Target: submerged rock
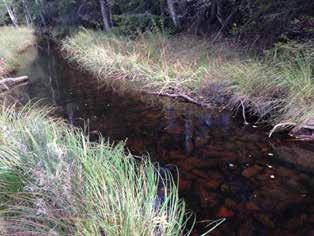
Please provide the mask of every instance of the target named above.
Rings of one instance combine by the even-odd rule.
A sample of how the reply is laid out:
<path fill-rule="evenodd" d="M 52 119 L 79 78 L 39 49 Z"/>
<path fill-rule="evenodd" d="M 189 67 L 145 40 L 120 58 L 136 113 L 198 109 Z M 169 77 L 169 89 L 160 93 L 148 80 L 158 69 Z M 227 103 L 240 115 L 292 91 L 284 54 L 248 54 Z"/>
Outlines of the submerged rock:
<path fill-rule="evenodd" d="M 254 225 L 253 227 L 252 222 L 253 221 L 249 220 L 247 221 L 246 221 L 239 226 L 238 235 L 241 236 L 249 236 L 254 235 L 253 228 L 254 230 Z"/>
<path fill-rule="evenodd" d="M 245 177 L 249 178 L 254 176 L 261 172 L 263 169 L 263 168 L 257 165 L 253 165 L 255 166 L 249 167 L 247 168 L 242 171 L 242 175 Z"/>
<path fill-rule="evenodd" d="M 214 179 L 213 177 L 212 179 L 208 179 L 206 182 L 206 187 L 209 189 L 215 189 L 219 187 L 222 182 L 222 180 L 218 179 Z"/>
<path fill-rule="evenodd" d="M 217 216 L 221 217 L 226 218 L 234 216 L 234 212 L 233 211 L 229 209 L 224 206 L 223 206 L 218 210 L 217 215 Z"/>
<path fill-rule="evenodd" d="M 260 208 L 253 202 L 247 202 L 245 205 L 245 206 L 247 210 L 256 211 L 260 210 Z"/>
<path fill-rule="evenodd" d="M 264 214 L 255 214 L 254 217 L 258 222 L 265 226 L 270 228 L 274 228 L 275 226 L 275 225 L 268 215 Z"/>
<path fill-rule="evenodd" d="M 229 209 L 233 210 L 237 208 L 237 203 L 233 200 L 230 198 L 228 198 L 224 200 L 224 205 Z"/>

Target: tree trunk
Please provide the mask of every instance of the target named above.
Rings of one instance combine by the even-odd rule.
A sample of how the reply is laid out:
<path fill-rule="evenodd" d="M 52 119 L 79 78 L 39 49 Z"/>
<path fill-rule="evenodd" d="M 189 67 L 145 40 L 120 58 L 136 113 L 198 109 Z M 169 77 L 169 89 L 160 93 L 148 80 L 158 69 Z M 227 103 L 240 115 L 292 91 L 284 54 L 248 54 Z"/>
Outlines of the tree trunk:
<path fill-rule="evenodd" d="M 18 26 L 18 22 L 13 10 L 7 3 L 6 0 L 3 0 L 4 4 L 6 8 L 10 18 L 14 26 L 16 27 Z"/>
<path fill-rule="evenodd" d="M 28 6 L 27 2 L 26 1 L 28 0 L 21 0 L 22 2 L 24 12 L 25 16 L 25 19 L 28 26 L 30 26 L 32 23 L 32 19 Z"/>
<path fill-rule="evenodd" d="M 178 28 L 180 27 L 179 21 L 176 13 L 174 4 L 174 0 L 167 0 L 168 10 L 169 8 L 171 18 L 175 27 Z"/>
<path fill-rule="evenodd" d="M 35 3 L 38 5 L 39 9 L 39 16 L 43 26 L 47 26 L 46 21 L 44 17 L 44 13 L 43 15 L 44 10 L 42 0 L 35 0 Z"/>
<path fill-rule="evenodd" d="M 101 10 L 103 21 L 103 28 L 105 32 L 109 32 L 111 28 L 112 24 L 111 23 L 111 14 L 108 2 L 107 0 L 99 0 L 100 6 L 101 6 Z"/>

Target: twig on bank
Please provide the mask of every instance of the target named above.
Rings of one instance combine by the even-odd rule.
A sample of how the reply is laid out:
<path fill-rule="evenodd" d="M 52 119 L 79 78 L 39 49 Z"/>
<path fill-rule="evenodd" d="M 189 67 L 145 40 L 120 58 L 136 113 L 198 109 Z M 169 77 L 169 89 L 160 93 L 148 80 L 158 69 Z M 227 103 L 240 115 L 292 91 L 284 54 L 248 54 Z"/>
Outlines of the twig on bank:
<path fill-rule="evenodd" d="M 164 92 L 149 92 L 149 94 L 151 94 L 161 96 L 165 96 L 173 98 L 181 98 L 191 103 L 195 104 L 199 106 L 205 107 L 209 107 L 209 105 L 205 103 L 200 102 L 194 99 L 187 95 L 179 93 L 173 93 L 175 94 Z"/>
<path fill-rule="evenodd" d="M 23 84 L 29 81 L 29 78 L 26 76 L 20 76 L 22 77 L 12 78 L 5 78 L 0 80 L 0 92 L 7 91 L 12 88 L 21 84 Z"/>
<path fill-rule="evenodd" d="M 232 18 L 235 13 L 236 13 L 237 9 L 234 9 L 231 13 L 223 23 L 222 26 L 219 31 L 214 38 L 212 42 L 213 42 L 213 43 L 217 41 L 225 28 L 228 24 L 229 22 Z"/>
<path fill-rule="evenodd" d="M 244 124 L 246 125 L 250 124 L 247 122 L 245 111 L 245 106 L 243 100 L 241 100 L 242 111 L 242 115 L 244 120 Z"/>
<path fill-rule="evenodd" d="M 280 123 L 274 126 L 272 130 L 271 130 L 269 134 L 269 138 L 271 137 L 273 133 L 275 133 L 278 128 L 281 127 L 288 127 L 295 126 L 298 124 L 291 122 L 288 122 L 284 123 Z"/>

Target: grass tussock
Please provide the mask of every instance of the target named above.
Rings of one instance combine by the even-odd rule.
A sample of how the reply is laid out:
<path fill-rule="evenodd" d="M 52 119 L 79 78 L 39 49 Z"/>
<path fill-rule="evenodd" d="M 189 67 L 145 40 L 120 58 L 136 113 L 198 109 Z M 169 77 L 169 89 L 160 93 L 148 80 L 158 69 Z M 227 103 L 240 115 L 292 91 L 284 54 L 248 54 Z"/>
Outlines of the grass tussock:
<path fill-rule="evenodd" d="M 0 78 L 6 74 L 11 72 L 17 68 L 20 64 L 18 54 L 24 50 L 31 45 L 35 44 L 35 37 L 33 29 L 28 28 L 24 27 L 0 27 Z"/>
<path fill-rule="evenodd" d="M 104 235 L 109 236 L 126 235 L 130 236 L 147 235 L 182 235 L 186 227 L 186 212 L 184 202 L 179 199 L 177 189 L 170 174 L 143 157 L 137 158 L 125 152 L 123 144 L 113 146 L 101 139 L 99 144 L 91 143 L 80 130 L 68 126 L 62 121 L 48 118 L 46 109 L 35 109 L 27 107 L 18 112 L 13 108 L 2 108 L 0 115 L 0 222 L 0 235 Z"/>
<path fill-rule="evenodd" d="M 134 80 L 143 83 L 141 89 L 154 92 L 181 93 L 205 102 L 213 100 L 224 101 L 223 104 L 236 109 L 242 106 L 249 112 L 273 124 L 284 122 L 292 122 L 298 124 L 303 124 L 314 117 L 314 108 L 313 49 L 312 44 L 305 48 L 299 47 L 286 48 L 278 47 L 262 60 L 251 57 L 232 42 L 210 44 L 208 40 L 198 38 L 193 36 L 179 35 L 170 37 L 161 33 L 144 33 L 134 40 L 100 32 L 82 30 L 62 42 L 63 48 L 69 60 L 79 64 L 85 70 L 89 71 L 102 78 L 108 78 Z"/>
<path fill-rule="evenodd" d="M 314 119 L 314 81 L 313 72 L 314 52 L 312 46 L 295 50 L 295 44 L 290 48 L 285 48 L 279 46 L 269 52 L 265 59 L 262 61 L 255 60 L 243 61 L 236 63 L 229 63 L 224 66 L 222 70 L 225 76 L 230 82 L 226 88 L 231 90 L 230 101 L 233 105 L 242 103 L 253 113 L 261 118 L 269 121 L 273 124 L 282 123 L 293 123 L 301 126 Z"/>
<path fill-rule="evenodd" d="M 169 38 L 166 34 L 148 32 L 141 35 L 135 40 L 104 33 L 86 30 L 82 30 L 62 42 L 62 48 L 67 54 L 68 59 L 81 65 L 83 69 L 87 70 L 102 78 L 109 78 L 134 80 L 142 82 L 145 90 L 156 91 L 166 91 L 170 88 L 174 88 L 183 90 L 187 89 L 191 90 L 196 88 L 195 84 L 200 82 L 208 71 L 207 64 L 219 64 L 223 59 L 222 57 L 216 58 L 208 58 L 207 41 L 193 36 L 177 36 Z M 215 52 L 219 51 L 220 55 L 225 56 L 220 50 L 224 50 L 225 47 L 215 48 Z"/>

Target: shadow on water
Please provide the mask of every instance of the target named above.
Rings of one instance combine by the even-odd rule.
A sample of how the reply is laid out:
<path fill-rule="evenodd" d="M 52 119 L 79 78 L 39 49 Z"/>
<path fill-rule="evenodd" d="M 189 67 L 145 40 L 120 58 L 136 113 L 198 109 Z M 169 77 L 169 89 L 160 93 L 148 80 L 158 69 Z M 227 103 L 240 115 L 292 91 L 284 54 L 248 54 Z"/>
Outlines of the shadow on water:
<path fill-rule="evenodd" d="M 314 144 L 300 143 L 287 140 L 276 139 L 268 140 L 266 130 L 241 125 L 244 123 L 235 119 L 230 112 L 204 109 L 194 105 L 163 98 L 159 98 L 128 91 L 118 93 L 113 85 L 100 85 L 90 76 L 79 71 L 59 57 L 54 49 L 47 42 L 42 44 L 40 50 L 30 49 L 37 56 L 32 58 L 32 63 L 20 70 L 19 74 L 28 75 L 31 79 L 31 84 L 16 91 L 22 101 L 35 98 L 47 99 L 48 104 L 52 104 L 60 108 L 66 119 L 72 124 L 83 127 L 87 123 L 90 136 L 96 138 L 98 132 L 114 141 L 127 140 L 127 147 L 135 154 L 150 153 L 151 158 L 171 170 L 180 169 L 180 193 L 197 216 L 197 220 L 214 219 L 227 216 L 227 221 L 212 234 L 217 235 L 314 235 L 314 195 Z M 204 225 L 199 224 L 197 228 L 201 230 Z"/>

